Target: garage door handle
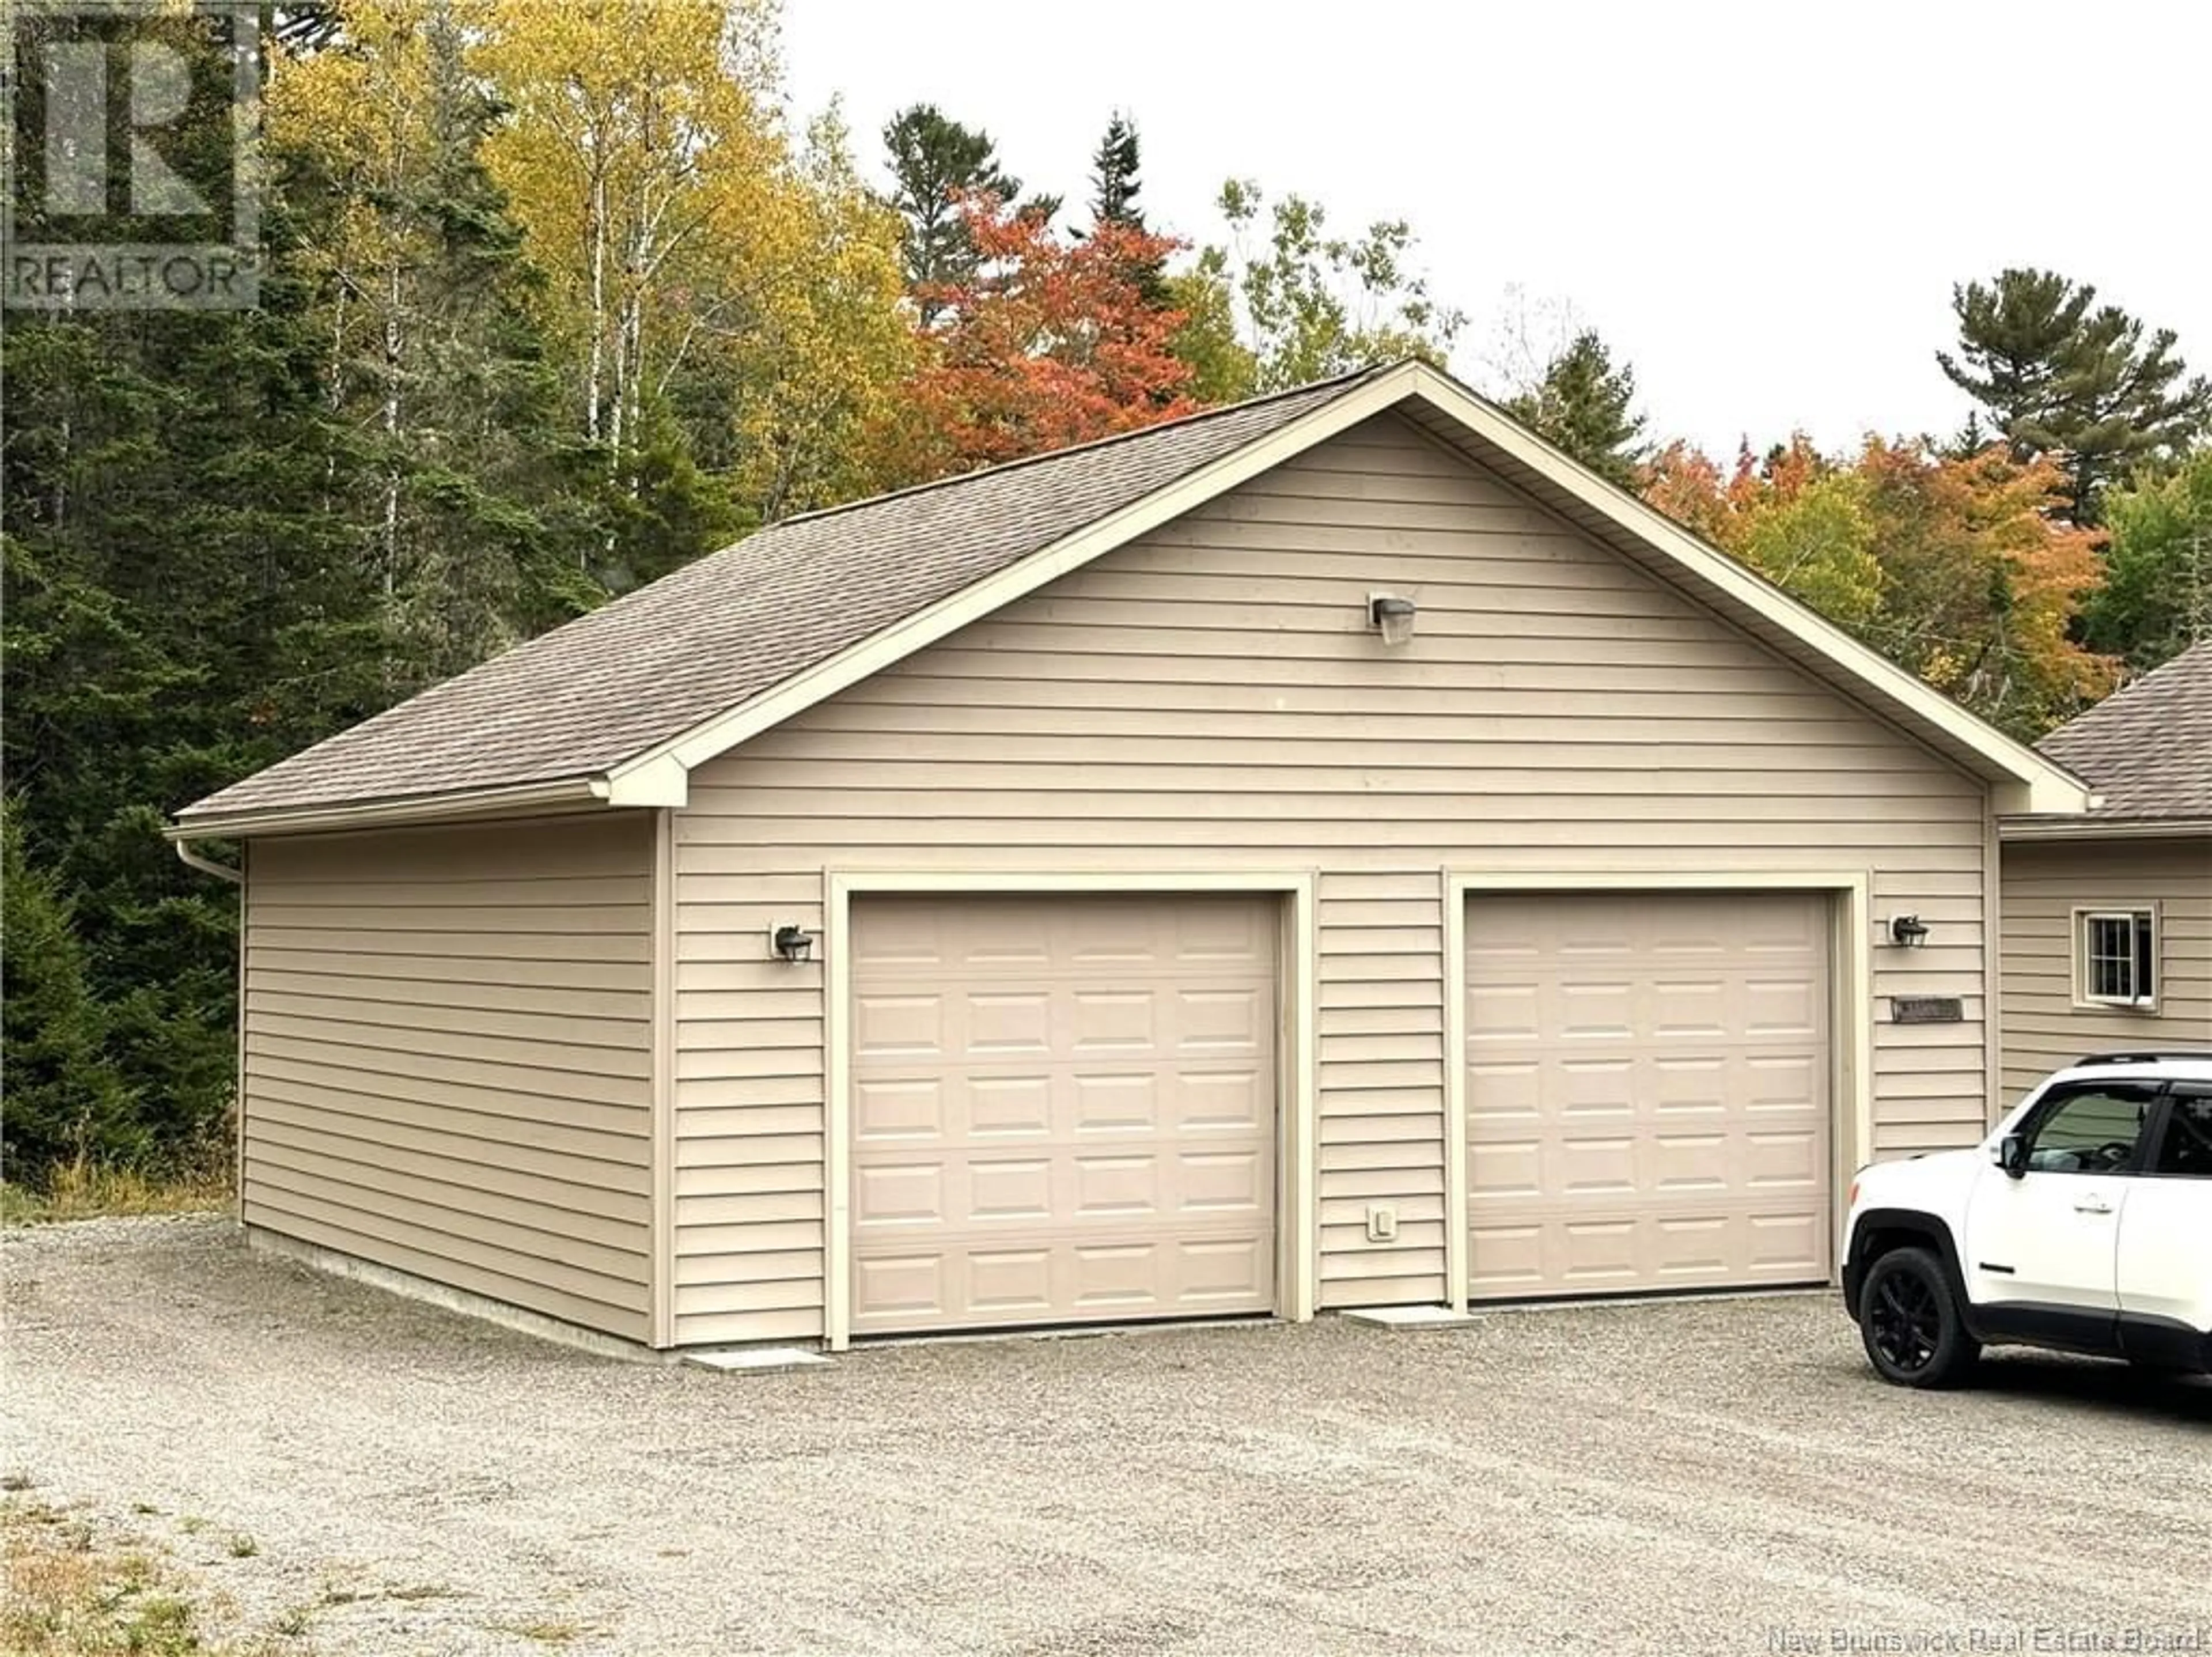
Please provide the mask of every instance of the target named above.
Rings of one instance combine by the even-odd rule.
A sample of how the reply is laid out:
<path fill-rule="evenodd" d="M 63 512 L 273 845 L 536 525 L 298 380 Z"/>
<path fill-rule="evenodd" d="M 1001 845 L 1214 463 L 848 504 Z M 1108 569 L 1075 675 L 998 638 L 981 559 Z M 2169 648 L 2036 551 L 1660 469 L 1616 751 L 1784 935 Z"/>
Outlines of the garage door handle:
<path fill-rule="evenodd" d="M 2093 1198 L 2074 1204 L 2076 1212 L 2086 1214 L 2108 1214 L 2112 1212 L 2111 1206 L 2103 1201 Z"/>

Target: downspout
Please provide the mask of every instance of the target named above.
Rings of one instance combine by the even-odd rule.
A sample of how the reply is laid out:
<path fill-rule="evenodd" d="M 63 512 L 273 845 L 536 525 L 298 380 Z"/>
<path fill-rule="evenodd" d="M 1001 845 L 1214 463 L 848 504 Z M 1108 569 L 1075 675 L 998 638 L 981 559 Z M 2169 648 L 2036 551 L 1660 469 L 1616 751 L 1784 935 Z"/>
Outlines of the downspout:
<path fill-rule="evenodd" d="M 246 891 L 244 870 L 216 862 L 198 853 L 183 838 L 173 842 L 179 859 L 188 867 L 240 888 L 239 951 L 237 970 L 237 1023 L 234 1088 L 234 1110 L 236 1120 L 233 1179 L 233 1220 L 241 1232 L 245 1226 L 243 1192 L 246 1145 L 245 1074 L 245 1033 Z"/>
<path fill-rule="evenodd" d="M 215 862 L 196 852 L 187 842 L 180 839 L 173 842 L 177 854 L 183 862 L 192 868 L 234 885 L 243 885 L 244 873 L 237 868 Z"/>

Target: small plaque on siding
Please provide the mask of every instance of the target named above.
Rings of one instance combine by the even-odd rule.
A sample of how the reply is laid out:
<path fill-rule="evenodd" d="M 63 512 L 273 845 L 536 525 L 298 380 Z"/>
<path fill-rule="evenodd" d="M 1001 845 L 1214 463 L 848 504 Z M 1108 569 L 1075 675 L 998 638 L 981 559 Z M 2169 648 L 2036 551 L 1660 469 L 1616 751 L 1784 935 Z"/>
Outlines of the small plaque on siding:
<path fill-rule="evenodd" d="M 1963 1002 L 1960 997 L 1923 996 L 1892 996 L 1893 1021 L 1898 1024 L 1921 1024 L 1960 1022 L 1963 1020 Z"/>

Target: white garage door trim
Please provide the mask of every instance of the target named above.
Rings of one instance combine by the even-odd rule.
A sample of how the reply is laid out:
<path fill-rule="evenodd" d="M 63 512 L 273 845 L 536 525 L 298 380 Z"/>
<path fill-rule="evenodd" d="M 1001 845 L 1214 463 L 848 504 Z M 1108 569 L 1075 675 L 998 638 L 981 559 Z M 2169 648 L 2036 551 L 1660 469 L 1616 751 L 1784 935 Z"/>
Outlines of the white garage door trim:
<path fill-rule="evenodd" d="M 1200 892 L 1280 893 L 1290 899 L 1282 996 L 1288 1028 L 1281 1079 L 1284 1087 L 1278 1316 L 1297 1322 L 1313 1318 L 1318 1268 L 1315 1175 L 1317 1007 L 1316 878 L 1311 873 L 1284 872 L 1132 870 L 1022 873 L 1002 870 L 860 871 L 832 869 L 826 874 L 824 907 L 826 1122 L 824 1270 L 825 1329 L 830 1350 L 847 1350 L 851 1337 L 851 1193 L 853 1113 L 851 1057 L 851 906 L 854 896 L 877 892 L 1069 893 Z"/>
<path fill-rule="evenodd" d="M 1830 974 L 1833 1062 L 1830 1091 L 1838 1115 L 1832 1139 L 1832 1221 L 1838 1229 L 1847 1215 L 1843 1196 L 1851 1172 L 1867 1159 L 1873 1137 L 1872 988 L 1870 880 L 1865 872 L 1626 869 L 1469 874 L 1446 870 L 1443 881 L 1445 993 L 1446 1288 L 1451 1305 L 1469 1305 L 1468 1123 L 1466 1089 L 1466 917 L 1470 896 L 1548 892 L 1582 894 L 1610 892 L 1790 892 L 1828 896 L 1837 910 Z M 1840 1236 L 1831 1238 L 1836 1260 L 1843 1258 Z"/>

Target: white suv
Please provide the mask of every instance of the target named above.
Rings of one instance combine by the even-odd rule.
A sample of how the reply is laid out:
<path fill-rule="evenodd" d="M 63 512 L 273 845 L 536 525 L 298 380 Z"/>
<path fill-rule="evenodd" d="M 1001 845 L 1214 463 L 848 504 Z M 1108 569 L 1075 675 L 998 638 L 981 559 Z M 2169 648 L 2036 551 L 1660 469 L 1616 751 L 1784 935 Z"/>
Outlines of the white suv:
<path fill-rule="evenodd" d="M 1984 1344 L 2022 1343 L 2107 1355 L 2182 1372 L 2212 1372 L 2212 1053 L 2096 1054 L 2056 1073 L 2031 1092 L 1980 1147 L 1864 1167 L 1852 1185 L 1844 1293 L 1874 1368 L 1888 1381 L 1917 1387 L 1955 1385 L 1969 1375 Z"/>

